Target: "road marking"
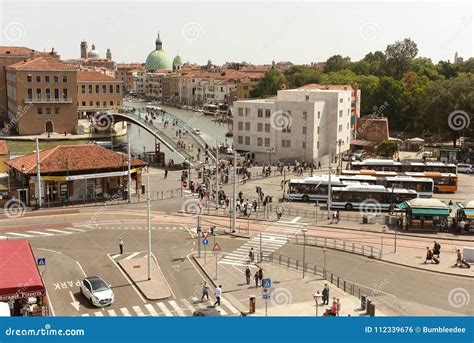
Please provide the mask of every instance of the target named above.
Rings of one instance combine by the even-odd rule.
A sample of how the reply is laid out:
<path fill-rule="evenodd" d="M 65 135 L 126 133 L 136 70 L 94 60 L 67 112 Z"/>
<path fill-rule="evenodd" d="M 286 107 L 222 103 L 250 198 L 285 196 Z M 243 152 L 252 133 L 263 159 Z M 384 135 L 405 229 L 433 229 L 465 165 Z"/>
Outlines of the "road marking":
<path fill-rule="evenodd" d="M 147 302 L 143 297 L 136 287 L 132 282 L 130 279 L 124 272 L 121 268 L 112 257 L 108 254 L 107 255 L 116 267 L 121 273 L 123 276 L 129 283 L 135 291 L 140 298 L 141 298 L 144 303 L 148 303 Z"/>
<path fill-rule="evenodd" d="M 131 316 L 131 315 L 127 308 L 123 307 L 125 308 L 120 308 L 120 310 L 124 316 Z"/>
<path fill-rule="evenodd" d="M 289 222 L 292 223 L 296 223 L 302 218 L 298 216 L 294 218 Z"/>
<path fill-rule="evenodd" d="M 193 313 L 195 308 L 189 303 L 187 299 L 181 299 L 181 301 L 184 305 L 185 306 L 185 310 L 188 310 L 192 312 L 190 313 Z"/>
<path fill-rule="evenodd" d="M 48 236 L 53 236 L 53 234 L 51 233 L 42 232 L 38 231 L 28 231 L 26 232 L 36 234 Z"/>
<path fill-rule="evenodd" d="M 125 258 L 124 259 L 124 260 L 128 260 L 131 259 L 139 254 L 140 254 L 140 252 L 136 252 L 130 255 Z"/>
<path fill-rule="evenodd" d="M 116 255 L 112 255 L 110 256 L 114 259 L 122 255 L 118 254 L 114 254 Z"/>
<path fill-rule="evenodd" d="M 94 313 L 96 317 L 97 316 L 100 317 L 104 316 L 102 312 L 99 311 Z"/>
<path fill-rule="evenodd" d="M 114 311 L 116 310 L 110 309 L 112 310 L 108 310 L 109 316 L 117 316 L 116 312 Z"/>
<path fill-rule="evenodd" d="M 17 236 L 22 237 L 34 237 L 31 235 L 22 234 L 18 233 L 8 232 L 9 233 L 5 233 L 5 234 Z"/>
<path fill-rule="evenodd" d="M 155 309 L 151 304 L 146 304 L 144 305 L 145 307 L 152 316 L 158 316 L 158 312 Z"/>
<path fill-rule="evenodd" d="M 87 277 L 87 275 L 84 270 L 80 263 L 76 260 L 76 262 L 82 272 L 85 277 Z"/>
<path fill-rule="evenodd" d="M 90 315 L 86 313 L 87 314 L 82 314 L 81 316 L 85 317 L 89 317 Z"/>
<path fill-rule="evenodd" d="M 135 312 L 136 312 L 138 316 L 145 316 L 145 315 L 139 306 L 134 306 L 132 307 Z"/>
<path fill-rule="evenodd" d="M 161 303 L 157 303 L 157 304 L 160 309 L 165 315 L 166 316 L 173 316 L 172 314 L 164 304 L 160 302 Z"/>
<path fill-rule="evenodd" d="M 239 313 L 239 312 L 228 300 L 223 297 L 221 297 L 221 302 L 233 313 Z"/>
<path fill-rule="evenodd" d="M 80 232 L 85 232 L 85 230 L 77 228 L 69 228 L 67 229 L 72 230 Z"/>
<path fill-rule="evenodd" d="M 59 230 L 53 229 L 46 229 L 46 231 L 57 232 L 55 233 L 66 234 L 72 234 L 72 232 Z"/>
<path fill-rule="evenodd" d="M 170 300 L 168 303 L 170 304 L 179 316 L 186 316 L 186 314 L 184 312 L 178 305 L 174 300 Z"/>
<path fill-rule="evenodd" d="M 0 236 L 1 241 L 2 240 L 5 240 L 9 238 L 5 236 Z"/>

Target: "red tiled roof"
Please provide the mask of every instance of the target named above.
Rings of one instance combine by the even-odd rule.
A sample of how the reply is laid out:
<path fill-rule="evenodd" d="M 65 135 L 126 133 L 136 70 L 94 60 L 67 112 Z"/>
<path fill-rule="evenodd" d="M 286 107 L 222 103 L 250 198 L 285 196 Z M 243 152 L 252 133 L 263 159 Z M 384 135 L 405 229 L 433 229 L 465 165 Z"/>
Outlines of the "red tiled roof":
<path fill-rule="evenodd" d="M 84 171 L 85 172 L 93 172 L 104 171 L 112 169 L 122 168 L 126 159 L 126 155 L 106 149 L 95 144 L 86 144 L 84 145 L 62 145 L 52 148 L 40 151 L 40 155 L 41 173 L 58 173 L 67 171 L 72 172 Z M 36 154 L 32 153 L 11 160 L 6 163 L 16 170 L 21 171 L 24 165 L 25 170 L 25 174 L 36 174 Z M 143 167 L 148 164 L 141 160 L 132 158 L 131 165 L 133 168 L 138 167 Z"/>
<path fill-rule="evenodd" d="M 115 78 L 106 74 L 95 71 L 81 69 L 78 72 L 77 78 L 78 82 L 85 81 L 120 81 Z"/>
<path fill-rule="evenodd" d="M 75 66 L 63 63 L 56 58 L 52 57 L 47 57 L 41 56 L 43 57 L 39 57 L 32 59 L 30 59 L 13 64 L 7 67 L 8 68 L 20 70 L 47 70 L 51 69 L 60 70 L 68 70 L 73 71 L 78 69 Z"/>
<path fill-rule="evenodd" d="M 352 91 L 353 89 L 351 85 L 330 85 L 312 84 L 308 84 L 298 88 L 301 89 L 311 89 L 330 90 L 350 90 Z"/>
<path fill-rule="evenodd" d="M 33 49 L 27 48 L 27 47 L 7 46 L 0 46 L 0 55 L 15 55 L 13 56 L 24 55 L 28 56 L 32 53 L 36 53 L 37 52 Z"/>
<path fill-rule="evenodd" d="M 8 155 L 9 153 L 9 149 L 6 141 L 4 140 L 0 140 L 0 155 Z"/>

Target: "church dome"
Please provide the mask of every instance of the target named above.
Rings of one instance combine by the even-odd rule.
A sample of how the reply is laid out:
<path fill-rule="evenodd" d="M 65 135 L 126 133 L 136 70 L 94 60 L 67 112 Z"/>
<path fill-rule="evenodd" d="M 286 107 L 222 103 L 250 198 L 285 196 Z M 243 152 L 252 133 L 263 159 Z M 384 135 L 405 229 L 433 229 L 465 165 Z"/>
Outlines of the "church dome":
<path fill-rule="evenodd" d="M 89 51 L 87 55 L 88 58 L 91 59 L 96 59 L 100 58 L 100 56 L 99 52 L 95 49 L 95 45 L 92 45 L 92 50 Z"/>
<path fill-rule="evenodd" d="M 173 66 L 182 66 L 183 62 L 182 64 L 182 60 L 180 56 L 178 54 L 173 60 Z"/>
<path fill-rule="evenodd" d="M 160 69 L 173 70 L 173 62 L 171 58 L 166 51 L 162 50 L 162 43 L 159 34 L 155 42 L 157 48 L 149 54 L 146 60 L 145 66 L 148 71 L 155 71 Z"/>

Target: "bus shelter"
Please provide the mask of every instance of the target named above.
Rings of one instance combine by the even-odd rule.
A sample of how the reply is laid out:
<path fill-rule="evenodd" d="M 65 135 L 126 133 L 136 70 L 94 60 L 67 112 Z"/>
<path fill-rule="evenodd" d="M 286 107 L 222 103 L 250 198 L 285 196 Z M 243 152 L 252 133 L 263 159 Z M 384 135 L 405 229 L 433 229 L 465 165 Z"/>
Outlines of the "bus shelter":
<path fill-rule="evenodd" d="M 449 229 L 448 218 L 450 214 L 450 209 L 448 205 L 437 199 L 429 199 L 418 198 L 407 201 L 404 203 L 406 215 L 406 230 L 434 230 L 436 231 L 445 230 Z"/>

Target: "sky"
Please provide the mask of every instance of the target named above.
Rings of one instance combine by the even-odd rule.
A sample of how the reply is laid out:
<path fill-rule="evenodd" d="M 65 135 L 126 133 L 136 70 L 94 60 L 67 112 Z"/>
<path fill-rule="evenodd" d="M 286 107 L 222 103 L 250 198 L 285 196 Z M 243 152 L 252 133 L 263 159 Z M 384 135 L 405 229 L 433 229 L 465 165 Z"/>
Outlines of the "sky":
<path fill-rule="evenodd" d="M 419 56 L 431 58 L 435 62 L 442 60 L 453 60 L 455 51 L 466 59 L 473 56 L 473 6 L 471 1 L 329 1 L 172 1 L 66 1 L 46 1 L 0 0 L 0 45 L 25 46 L 41 51 L 55 48 L 63 59 L 80 57 L 80 41 L 86 40 L 90 48 L 93 43 L 104 58 L 107 47 L 111 49 L 114 60 L 120 63 L 129 62 L 145 62 L 148 53 L 154 50 L 156 35 L 159 30 L 164 48 L 172 58 L 179 53 L 183 60 L 203 64 L 210 58 L 214 64 L 221 64 L 227 61 L 244 61 L 256 64 L 269 64 L 273 61 L 290 61 L 296 64 L 320 62 L 335 54 L 349 56 L 353 61 L 361 59 L 370 51 L 385 50 L 387 44 L 409 37 L 418 44 Z"/>

